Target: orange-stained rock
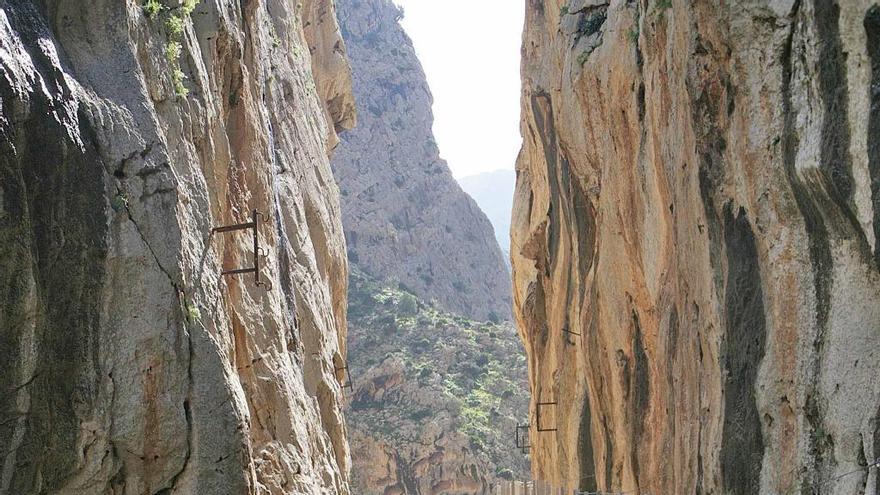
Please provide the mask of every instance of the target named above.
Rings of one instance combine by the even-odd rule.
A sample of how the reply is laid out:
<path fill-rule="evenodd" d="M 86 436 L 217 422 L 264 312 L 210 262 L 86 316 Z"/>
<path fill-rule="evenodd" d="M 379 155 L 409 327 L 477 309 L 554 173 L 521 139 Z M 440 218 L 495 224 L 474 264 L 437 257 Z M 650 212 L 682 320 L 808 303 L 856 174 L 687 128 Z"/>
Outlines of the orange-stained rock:
<path fill-rule="evenodd" d="M 880 11 L 868 1 L 795 0 L 703 2 L 665 1 L 529 0 L 523 44 L 522 146 L 511 234 L 515 311 L 529 358 L 532 399 L 532 463 L 534 476 L 560 487 L 679 494 L 874 493 L 878 470 L 859 467 L 880 457 L 878 369 L 880 365 L 880 282 L 876 240 L 880 230 L 880 94 Z M 541 415 L 559 431 L 539 433 L 534 428 L 537 401 L 558 401 Z"/>

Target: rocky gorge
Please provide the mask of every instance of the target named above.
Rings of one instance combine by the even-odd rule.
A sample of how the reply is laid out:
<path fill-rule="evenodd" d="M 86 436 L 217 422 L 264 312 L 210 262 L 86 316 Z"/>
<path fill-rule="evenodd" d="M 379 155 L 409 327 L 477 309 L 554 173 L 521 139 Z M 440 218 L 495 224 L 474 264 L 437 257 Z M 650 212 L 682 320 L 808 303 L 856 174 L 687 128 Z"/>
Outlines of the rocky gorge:
<path fill-rule="evenodd" d="M 340 368 L 346 360 L 346 259 L 338 193 L 328 161 L 338 131 L 355 124 L 350 74 L 332 0 L 242 2 L 177 0 L 119 1 L 0 1 L 0 359 L 0 494 L 347 494 L 350 457 L 343 412 Z M 258 224 L 227 233 L 214 228 L 254 221 Z M 220 272 L 256 266 L 258 273 L 222 276 Z"/>
<path fill-rule="evenodd" d="M 880 275 L 878 271 L 878 142 L 880 7 L 869 1 L 796 0 L 701 2 L 671 0 L 529 0 L 523 41 L 522 150 L 518 163 L 511 243 L 515 312 L 530 364 L 532 475 L 562 488 L 614 492 L 715 494 L 876 493 L 880 486 L 875 462 L 880 456 L 880 383 L 875 379 L 880 360 Z M 546 425 L 559 431 L 537 432 L 537 415 Z"/>
<path fill-rule="evenodd" d="M 0 0 L 0 441 L 0 495 L 377 494 L 601 493 L 880 495 L 880 99 L 880 5 L 873 0 L 526 0 L 522 50 L 522 137 L 510 230 L 511 278 L 487 217 L 454 180 L 434 140 L 431 92 L 411 41 L 400 25 L 403 11 L 390 0 Z M 515 448 L 523 424 L 528 448 Z"/>
<path fill-rule="evenodd" d="M 511 446 L 511 434 L 527 413 L 527 390 L 524 354 L 510 319 L 510 282 L 504 259 L 488 218 L 456 182 L 439 152 L 432 130 L 431 92 L 411 40 L 400 24 L 403 11 L 390 0 L 338 0 L 339 20 L 350 60 L 359 125 L 344 133 L 331 163 L 342 194 L 343 224 L 352 268 L 349 286 L 349 364 L 353 382 L 347 415 L 353 456 L 352 491 L 361 494 L 495 494 L 504 480 L 529 478 L 528 459 Z"/>

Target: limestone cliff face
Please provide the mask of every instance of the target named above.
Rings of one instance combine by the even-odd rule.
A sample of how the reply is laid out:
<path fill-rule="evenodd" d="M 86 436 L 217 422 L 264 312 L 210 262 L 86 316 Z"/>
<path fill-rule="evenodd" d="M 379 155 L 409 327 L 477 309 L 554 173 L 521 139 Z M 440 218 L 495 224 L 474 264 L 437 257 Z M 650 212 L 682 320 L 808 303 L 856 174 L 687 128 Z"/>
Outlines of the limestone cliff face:
<path fill-rule="evenodd" d="M 351 62 L 360 125 L 342 135 L 343 141 L 333 159 L 333 168 L 342 192 L 343 222 L 351 260 L 371 275 L 384 280 L 400 282 L 426 300 L 435 299 L 443 308 L 478 319 L 493 317 L 508 319 L 510 312 L 510 283 L 499 246 L 494 239 L 491 224 L 472 199 L 465 194 L 454 180 L 445 161 L 441 160 L 432 132 L 431 95 L 422 69 L 409 38 L 398 23 L 403 13 L 389 0 L 341 0 L 339 4 L 340 22 Z"/>
<path fill-rule="evenodd" d="M 328 160 L 337 127 L 349 125 L 354 117 L 349 75 L 331 0 L 226 2 L 217 0 L 188 1 L 0 1 L 0 361 L 0 494 L 223 494 L 346 493 L 350 459 L 340 403 L 342 395 L 335 369 L 345 361 L 347 262 L 338 199 Z M 257 227 L 262 248 L 261 275 L 272 287 L 256 287 L 253 274 L 221 278 L 220 270 L 253 266 L 251 231 L 211 234 L 213 227 L 250 221 L 252 208 L 269 218 Z"/>
<path fill-rule="evenodd" d="M 529 357 L 532 404 L 532 458 L 535 476 L 559 486 L 683 494 L 877 493 L 877 470 L 862 467 L 880 457 L 878 370 L 880 366 L 880 285 L 877 238 L 880 233 L 880 10 L 870 1 L 795 0 L 704 2 L 667 1 L 529 0 L 523 47 L 523 135 L 512 231 L 515 311 Z M 543 428 L 558 427 L 557 433 L 535 431 L 537 401 L 559 403 L 541 407 Z"/>

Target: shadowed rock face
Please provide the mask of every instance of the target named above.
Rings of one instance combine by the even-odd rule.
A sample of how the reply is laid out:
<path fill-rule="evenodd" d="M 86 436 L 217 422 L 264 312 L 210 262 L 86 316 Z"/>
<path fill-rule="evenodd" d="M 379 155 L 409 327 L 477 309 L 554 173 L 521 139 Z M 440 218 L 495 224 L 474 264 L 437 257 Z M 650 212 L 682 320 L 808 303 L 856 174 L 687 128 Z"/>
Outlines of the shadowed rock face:
<path fill-rule="evenodd" d="M 346 493 L 350 459 L 340 403 L 341 391 L 334 368 L 345 360 L 347 264 L 337 194 L 327 156 L 336 138 L 334 129 L 351 125 L 354 116 L 348 69 L 331 1 L 233 3 L 202 0 L 189 15 L 177 2 L 164 1 L 165 10 L 150 19 L 140 2 L 47 0 L 0 3 L 0 362 L 0 494 Z M 252 264 L 252 240 L 246 232 L 211 235 L 211 227 L 249 221 L 254 207 L 271 219 L 258 230 L 267 255 L 261 273 L 274 287 L 269 291 L 254 286 L 252 275 L 222 278 L 218 272 Z M 172 72 L 178 62 L 189 97 L 176 97 Z M 174 40 L 180 43 L 180 62 L 168 53 Z M 172 17 L 182 19 L 182 32 L 175 33 Z"/>
<path fill-rule="evenodd" d="M 508 319 L 510 314 L 510 283 L 503 256 L 493 234 L 492 225 L 473 200 L 463 192 L 452 176 L 445 161 L 441 160 L 432 132 L 431 95 L 422 69 L 409 38 L 398 23 L 402 13 L 390 0 L 340 0 L 340 24 L 349 50 L 360 125 L 342 135 L 343 141 L 333 159 L 333 168 L 342 192 L 343 222 L 351 261 L 376 278 L 401 283 L 425 300 L 434 300 L 445 309 L 477 319 Z"/>
<path fill-rule="evenodd" d="M 875 385 L 880 354 L 880 276 L 878 272 L 878 57 L 880 14 L 871 1 L 812 0 L 698 2 L 545 0 L 528 2 L 523 48 L 523 148 L 518 165 L 511 248 L 514 277 L 514 309 L 529 358 L 533 425 L 537 400 L 560 402 L 548 411 L 560 430 L 554 434 L 531 431 L 533 474 L 555 485 L 590 490 L 704 494 L 876 493 L 877 472 L 859 467 L 878 458 L 880 391 Z"/>

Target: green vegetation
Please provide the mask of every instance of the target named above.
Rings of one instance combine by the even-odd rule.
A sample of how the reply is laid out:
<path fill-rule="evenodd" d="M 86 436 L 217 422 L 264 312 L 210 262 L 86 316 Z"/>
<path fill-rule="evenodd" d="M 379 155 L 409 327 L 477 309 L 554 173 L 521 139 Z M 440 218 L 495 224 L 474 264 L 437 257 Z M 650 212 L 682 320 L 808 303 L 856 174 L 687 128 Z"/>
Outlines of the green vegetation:
<path fill-rule="evenodd" d="M 590 36 L 600 31 L 601 28 L 604 24 L 607 18 L 607 13 L 603 12 L 597 12 L 582 18 L 578 26 L 578 32 L 579 36 Z"/>
<path fill-rule="evenodd" d="M 167 61 L 172 64 L 177 62 L 181 56 L 182 52 L 182 46 L 180 42 L 174 41 L 169 41 L 165 48 L 165 56 Z"/>
<path fill-rule="evenodd" d="M 494 465 L 506 468 L 517 468 L 517 476 L 524 476 L 526 464 L 519 455 L 513 462 L 509 434 L 517 422 L 524 422 L 528 409 L 528 391 L 525 360 L 515 329 L 507 322 L 479 322 L 438 309 L 435 305 L 421 301 L 403 284 L 390 288 L 352 267 L 349 282 L 349 365 L 356 375 L 382 377 L 392 373 L 402 378 L 386 379 L 396 384 L 379 399 L 360 393 L 350 407 L 357 413 L 348 416 L 350 423 L 374 437 L 403 447 L 424 440 L 419 437 L 426 422 L 439 422 L 446 429 L 464 438 L 474 450 L 488 457 Z M 401 365 L 405 371 L 399 376 Z"/>
<path fill-rule="evenodd" d="M 672 7 L 672 0 L 657 0 L 657 2 L 654 6 L 654 10 L 658 18 L 662 18 L 666 10 Z"/>
<path fill-rule="evenodd" d="M 187 318 L 190 323 L 195 323 L 201 320 L 201 314 L 199 308 L 192 303 L 187 303 L 186 308 Z"/>
<path fill-rule="evenodd" d="M 639 35 L 640 35 L 638 26 L 633 26 L 627 33 L 627 37 L 631 43 L 636 44 L 637 44 L 639 39 Z"/>
<path fill-rule="evenodd" d="M 398 308 L 403 316 L 415 316 L 418 312 L 418 304 L 416 298 L 410 293 L 403 293 L 398 302 Z"/>
<path fill-rule="evenodd" d="M 577 61 L 578 65 L 583 66 L 586 62 L 591 52 L 589 50 L 585 50 L 578 56 Z"/>
<path fill-rule="evenodd" d="M 145 13 L 151 21 L 156 20 L 163 12 L 168 14 L 164 21 L 167 38 L 163 51 L 166 60 L 169 65 L 172 85 L 175 95 L 180 98 L 187 98 L 189 91 L 185 84 L 186 76 L 182 68 L 180 61 L 183 54 L 183 46 L 181 39 L 185 29 L 187 21 L 200 0 L 184 0 L 180 6 L 172 8 L 164 4 L 162 0 L 145 0 L 143 7 Z"/>
<path fill-rule="evenodd" d="M 187 17 L 191 15 L 200 0 L 184 0 L 183 4 L 181 7 L 181 12 L 184 17 Z"/>
<path fill-rule="evenodd" d="M 186 98 L 189 93 L 189 89 L 185 86 L 184 81 L 186 77 L 182 70 L 178 67 L 173 69 L 172 74 L 172 81 L 174 88 L 175 93 L 178 97 L 182 98 Z"/>
<path fill-rule="evenodd" d="M 146 0 L 143 5 L 143 9 L 148 18 L 152 20 L 162 11 L 164 7 L 159 0 Z"/>
<path fill-rule="evenodd" d="M 172 15 L 165 21 L 165 26 L 167 31 L 170 36 L 176 36 L 182 34 L 185 26 L 184 18 L 178 15 Z"/>
<path fill-rule="evenodd" d="M 566 4 L 560 8 L 560 18 L 568 14 L 569 12 L 569 6 Z"/>
<path fill-rule="evenodd" d="M 126 194 L 120 192 L 114 196 L 111 200 L 110 204 L 113 210 L 118 212 L 128 208 L 129 202 Z"/>

